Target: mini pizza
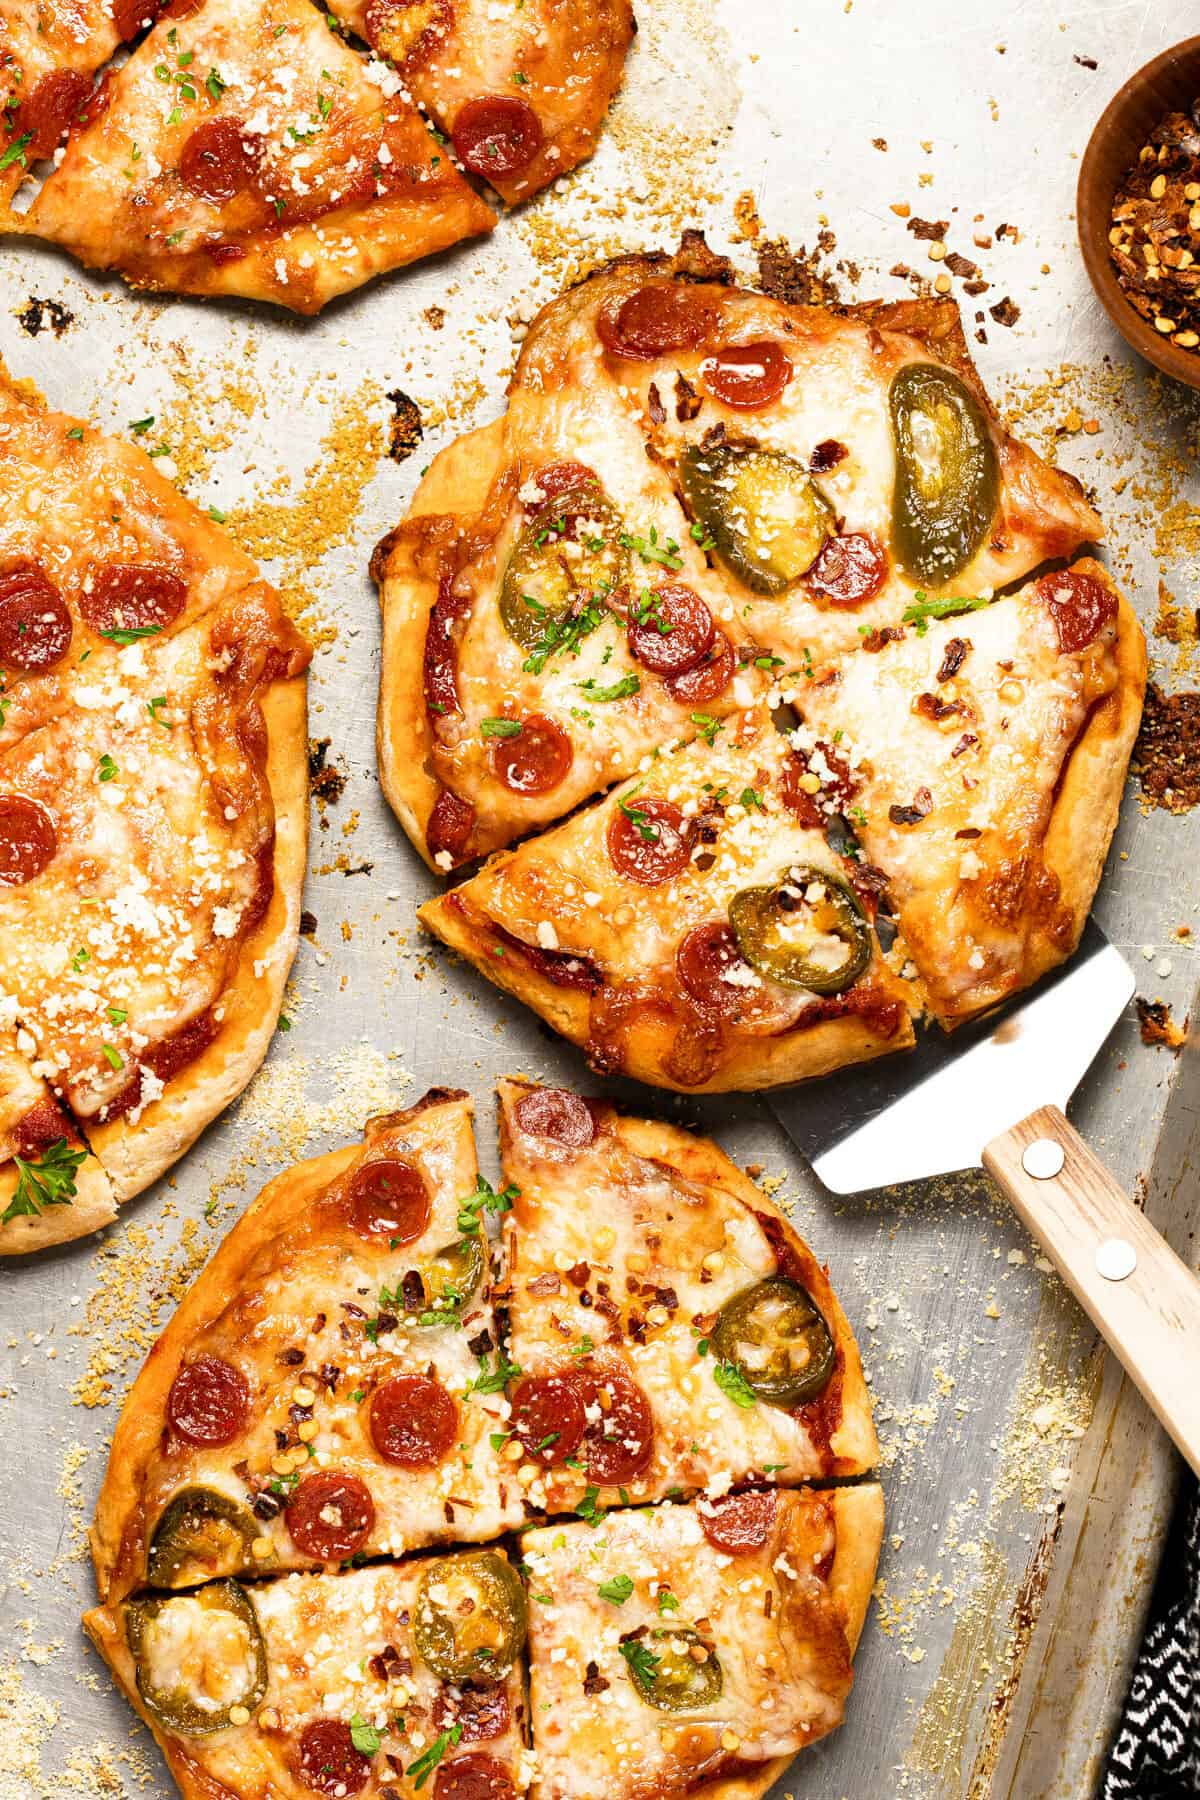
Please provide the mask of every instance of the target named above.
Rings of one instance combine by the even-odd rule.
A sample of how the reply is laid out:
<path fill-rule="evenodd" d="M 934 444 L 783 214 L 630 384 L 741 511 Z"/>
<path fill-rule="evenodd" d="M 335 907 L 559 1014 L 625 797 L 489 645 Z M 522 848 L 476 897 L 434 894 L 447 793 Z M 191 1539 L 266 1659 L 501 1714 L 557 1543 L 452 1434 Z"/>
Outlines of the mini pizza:
<path fill-rule="evenodd" d="M 571 0 L 525 0 L 519 5 L 499 7 L 484 0 L 337 0 L 332 11 L 400 72 L 411 95 L 448 136 L 461 166 L 494 189 L 510 204 L 520 203 L 592 154 L 606 113 L 618 87 L 634 27 L 629 0 L 592 0 L 584 7 Z"/>
<path fill-rule="evenodd" d="M 0 1252 L 33 1248 L 89 1230 L 168 1167 L 248 1081 L 265 1053 L 296 944 L 307 826 L 304 672 L 311 653 L 252 564 L 156 474 L 146 455 L 42 409 L 0 381 L 0 1018 L 27 1073 L 64 1128 L 32 1138 L 0 1229 Z M 95 1154 L 85 1164 L 87 1192 L 72 1180 L 79 1143 Z M 100 1170 L 109 1190 L 98 1210 Z"/>
<path fill-rule="evenodd" d="M 497 1349 L 485 1215 L 505 1203 L 478 1178 L 466 1095 L 436 1090 L 412 1109 L 371 1120 L 364 1144 L 299 1165 L 270 1184 L 242 1218 L 190 1292 L 138 1378 L 118 1425 L 92 1538 L 101 1597 L 108 1605 L 140 1587 L 186 1587 L 206 1578 L 325 1566 L 444 1542 L 492 1540 L 525 1518 L 515 1474 L 490 1439 L 504 1428 L 506 1362 Z"/>
<path fill-rule="evenodd" d="M 669 476 L 646 456 L 641 431 L 593 356 L 579 350 L 571 382 L 551 388 L 533 353 L 523 353 L 506 419 L 438 456 L 421 485 L 409 518 L 379 546 L 371 566 L 381 592 L 385 630 L 378 749 L 384 788 L 417 847 L 437 869 L 448 870 L 554 819 L 636 769 L 650 744 L 695 734 L 764 687 L 771 670 L 693 537 Z"/>
<path fill-rule="evenodd" d="M 876 1464 L 878 1451 L 858 1350 L 826 1275 L 790 1224 L 716 1146 L 668 1126 L 623 1118 L 609 1107 L 565 1091 L 507 1082 L 500 1089 L 503 1166 L 515 1200 L 503 1226 L 508 1259 L 509 1356 L 520 1372 L 511 1391 L 510 1430 L 536 1480 L 525 1482 L 530 1502 L 547 1512 L 583 1512 L 700 1489 L 713 1498 L 754 1480 L 788 1483 L 862 1473 Z"/>
<path fill-rule="evenodd" d="M 852 1683 L 851 1658 L 868 1605 L 882 1535 L 883 1501 L 877 1486 L 863 1486 L 826 1493 L 755 1490 L 717 1503 L 612 1513 L 596 1524 L 553 1525 L 527 1533 L 521 1543 L 530 1587 L 531 1715 L 536 1755 L 532 1800 L 679 1800 L 690 1794 L 756 1796 L 765 1793 L 795 1754 L 839 1725 Z"/>
<path fill-rule="evenodd" d="M 820 783 L 762 705 L 711 723 L 702 739 L 647 760 L 646 772 L 562 825 L 492 860 L 473 879 L 420 907 L 421 921 L 497 984 L 523 999 L 603 1070 L 689 1091 L 758 1088 L 801 1079 L 912 1044 L 913 993 L 883 960 L 873 926 L 879 897 L 873 873 L 827 841 L 827 820 L 813 804 Z M 832 769 L 846 770 L 837 750 L 829 748 Z"/>
<path fill-rule="evenodd" d="M 794 691 L 804 723 L 791 740 L 823 780 L 817 803 L 849 816 L 868 860 L 883 876 L 905 949 L 918 969 L 928 1009 L 948 1028 L 1030 983 L 1076 948 L 1108 851 L 1141 712 L 1146 670 L 1144 638 L 1131 609 L 1100 564 L 1086 559 L 989 605 L 961 600 L 917 603 L 906 620 Z M 821 751 L 836 739 L 839 755 Z"/>
<path fill-rule="evenodd" d="M 49 176 L 29 211 L 25 229 L 62 245 L 90 267 L 119 270 L 134 286 L 200 294 L 228 294 L 270 300 L 306 314 L 373 276 L 491 228 L 494 218 L 398 91 L 399 78 L 379 64 L 368 67 L 332 33 L 309 0 L 218 0 L 187 16 L 166 14 L 106 86 L 89 122 L 71 133 L 61 165 Z"/>
<path fill-rule="evenodd" d="M 526 1637 L 526 1599 L 521 1580 L 501 1548 L 329 1574 L 297 1574 L 253 1587 L 219 1579 L 188 1593 L 150 1593 L 90 1613 L 84 1625 L 127 1697 L 153 1731 L 184 1800 L 281 1800 L 317 1794 L 340 1800 L 361 1794 L 407 1800 L 419 1792 L 436 1800 L 514 1800 L 525 1793 L 525 1703 L 520 1660 Z"/>

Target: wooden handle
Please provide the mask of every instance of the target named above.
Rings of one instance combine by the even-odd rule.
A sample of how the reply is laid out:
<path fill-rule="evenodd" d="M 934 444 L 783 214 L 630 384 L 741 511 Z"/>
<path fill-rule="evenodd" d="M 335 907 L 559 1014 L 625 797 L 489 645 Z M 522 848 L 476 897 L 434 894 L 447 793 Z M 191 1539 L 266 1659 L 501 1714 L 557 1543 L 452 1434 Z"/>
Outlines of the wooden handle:
<path fill-rule="evenodd" d="M 1041 1108 L 985 1147 L 982 1162 L 1040 1244 L 1193 1469 L 1200 1473 L 1200 1282 L 1136 1208 L 1057 1107 Z"/>

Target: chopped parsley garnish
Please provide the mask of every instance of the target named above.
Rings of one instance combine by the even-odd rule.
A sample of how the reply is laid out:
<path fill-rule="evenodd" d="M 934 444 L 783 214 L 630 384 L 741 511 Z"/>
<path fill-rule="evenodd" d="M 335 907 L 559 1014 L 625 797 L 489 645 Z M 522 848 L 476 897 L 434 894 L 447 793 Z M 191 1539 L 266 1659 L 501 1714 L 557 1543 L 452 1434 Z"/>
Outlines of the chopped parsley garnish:
<path fill-rule="evenodd" d="M 595 679 L 590 677 L 577 685 L 590 702 L 609 702 L 622 700 L 636 695 L 640 690 L 640 677 L 632 671 L 610 685 L 598 684 Z"/>
<path fill-rule="evenodd" d="M 631 1639 L 619 1644 L 618 1648 L 639 1684 L 647 1688 L 653 1686 L 657 1675 L 661 1659 L 653 1653 L 645 1643 L 636 1639 Z"/>
<path fill-rule="evenodd" d="M 603 1509 L 598 1508 L 599 1487 L 595 1485 L 588 1485 L 583 1498 L 575 1509 L 576 1515 L 593 1528 L 597 1527 L 606 1515 Z"/>
<path fill-rule="evenodd" d="M 124 1067 L 124 1060 L 117 1049 L 112 1044 L 105 1042 L 101 1044 L 101 1051 L 113 1072 L 120 1072 Z"/>
<path fill-rule="evenodd" d="M 627 1574 L 621 1573 L 609 1580 L 599 1584 L 597 1591 L 600 1597 L 618 1606 L 630 1598 L 634 1591 L 634 1582 Z"/>
<path fill-rule="evenodd" d="M 119 646 L 126 646 L 143 639 L 159 634 L 163 627 L 154 625 L 152 626 L 112 629 L 99 633 L 103 638 Z"/>
<path fill-rule="evenodd" d="M 83 437 L 83 428 L 78 426 L 69 430 L 67 433 L 68 438 L 77 441 L 81 441 Z"/>
<path fill-rule="evenodd" d="M 113 1025 L 118 1026 L 125 1023 L 128 1017 L 127 1009 L 110 1005 L 106 1010 L 106 1014 L 109 1020 Z"/>
<path fill-rule="evenodd" d="M 924 637 L 930 619 L 940 619 L 983 609 L 993 603 L 987 597 L 948 597 L 930 600 L 923 591 L 917 591 L 914 596 L 914 603 L 903 612 L 902 619 L 904 623 L 915 623 L 918 637 Z"/>
<path fill-rule="evenodd" d="M 90 959 L 90 953 L 85 947 L 81 947 L 75 954 L 72 959 L 71 964 L 72 970 L 77 973 L 82 971 L 85 965 Z"/>
<path fill-rule="evenodd" d="M 465 1391 L 482 1395 L 489 1395 L 501 1392 L 508 1381 L 515 1379 L 522 1374 L 521 1368 L 509 1360 L 503 1350 L 496 1350 L 495 1355 L 495 1364 L 490 1368 L 486 1355 L 479 1358 L 480 1372 Z"/>
<path fill-rule="evenodd" d="M 33 137 L 33 132 L 26 132 L 9 145 L 0 158 L 0 170 L 4 170 L 18 162 L 24 167 L 26 163 L 25 152 Z"/>
<path fill-rule="evenodd" d="M 718 1387 L 739 1407 L 749 1409 L 757 1403 L 757 1397 L 742 1373 L 732 1363 L 722 1361 L 713 1363 L 713 1376 Z"/>
<path fill-rule="evenodd" d="M 659 828 L 651 823 L 649 815 L 641 808 L 630 804 L 639 789 L 634 789 L 629 796 L 618 800 L 618 808 L 634 826 L 641 840 L 648 843 L 658 843 L 660 835 Z"/>
<path fill-rule="evenodd" d="M 457 1218 L 457 1229 L 464 1235 L 477 1231 L 482 1211 L 501 1214 L 510 1210 L 520 1191 L 514 1184 L 509 1184 L 498 1193 L 482 1175 L 478 1175 L 474 1193 L 460 1200 Z"/>
<path fill-rule="evenodd" d="M 355 1713 L 350 1720 L 350 1730 L 352 1743 L 355 1750 L 368 1757 L 373 1756 L 378 1752 L 382 1741 L 381 1736 L 377 1729 L 362 1717 L 360 1713 Z"/>
<path fill-rule="evenodd" d="M 576 1357 L 582 1357 L 591 1353 L 594 1349 L 594 1342 L 591 1336 L 586 1333 L 581 1336 L 579 1344 L 571 1349 L 570 1354 Z"/>
<path fill-rule="evenodd" d="M 527 74 L 519 70 L 514 72 L 511 78 L 514 84 L 523 86 L 529 84 L 529 78 Z"/>
<path fill-rule="evenodd" d="M 667 1589 L 661 1589 L 657 1597 L 657 1604 L 660 1615 L 678 1611 L 681 1607 L 678 1599 Z"/>
<path fill-rule="evenodd" d="M 690 526 L 689 533 L 692 540 L 697 543 L 702 552 L 706 553 L 715 547 L 715 540 L 702 524 L 697 521 Z"/>
<path fill-rule="evenodd" d="M 227 520 L 227 513 L 214 505 L 210 505 L 207 509 L 207 516 L 213 521 L 224 524 Z"/>
<path fill-rule="evenodd" d="M 763 654 L 754 658 L 754 666 L 765 671 L 769 671 L 784 664 L 782 658 L 769 654 Z"/>
<path fill-rule="evenodd" d="M 292 1028 L 292 1021 L 287 1015 L 281 1012 L 278 1017 L 277 1024 L 277 1028 L 282 1032 L 289 1032 Z"/>
<path fill-rule="evenodd" d="M 531 595 L 522 595 L 524 602 L 542 622 L 541 634 L 522 665 L 524 672 L 540 674 L 550 657 L 560 652 L 578 655 L 581 642 L 601 624 L 609 609 L 600 598 L 594 597 L 578 610 L 554 616 Z"/>
<path fill-rule="evenodd" d="M 102 783 L 106 783 L 115 779 L 119 773 L 119 768 L 111 754 L 106 752 L 101 755 L 98 765 L 98 780 Z"/>
<path fill-rule="evenodd" d="M 742 792 L 740 799 L 742 806 L 750 809 L 765 810 L 763 798 L 759 791 L 752 787 L 747 787 Z"/>
<path fill-rule="evenodd" d="M 521 721 L 497 717 L 488 717 L 481 720 L 480 733 L 483 738 L 510 738 L 520 735 L 522 728 Z"/>
<path fill-rule="evenodd" d="M 148 415 L 140 420 L 130 422 L 130 430 L 136 435 L 145 435 L 155 423 L 155 415 Z"/>
<path fill-rule="evenodd" d="M 640 592 L 633 616 L 636 623 L 642 626 L 654 625 L 662 636 L 669 635 L 675 628 L 664 612 L 662 593 L 646 588 Z"/>
<path fill-rule="evenodd" d="M 168 730 L 173 728 L 171 722 L 160 717 L 160 712 L 167 706 L 167 700 L 165 696 L 158 696 L 147 701 L 147 710 L 153 722 Z"/>
<path fill-rule="evenodd" d="M 690 715 L 691 721 L 696 727 L 706 743 L 710 748 L 714 745 L 717 734 L 724 729 L 723 724 L 711 714 L 704 712 L 695 712 Z"/>
<path fill-rule="evenodd" d="M 86 1159 L 86 1150 L 71 1151 L 64 1136 L 48 1145 L 37 1160 L 13 1157 L 18 1176 L 13 1196 L 0 1219 L 1 1225 L 21 1216 L 38 1216 L 47 1206 L 70 1205 L 76 1194 L 76 1173 Z"/>
<path fill-rule="evenodd" d="M 411 1778 L 415 1789 L 420 1789 L 441 1762 L 449 1748 L 457 1745 L 462 1736 L 463 1726 L 457 1724 L 440 1734 L 433 1742 L 404 1772 Z"/>
<path fill-rule="evenodd" d="M 633 533 L 620 533 L 619 540 L 621 547 L 635 552 L 644 563 L 661 565 L 674 572 L 682 567 L 682 560 L 678 554 L 679 544 L 669 537 L 664 544 L 660 544 L 656 527 L 651 526 L 648 536 L 644 537 Z"/>

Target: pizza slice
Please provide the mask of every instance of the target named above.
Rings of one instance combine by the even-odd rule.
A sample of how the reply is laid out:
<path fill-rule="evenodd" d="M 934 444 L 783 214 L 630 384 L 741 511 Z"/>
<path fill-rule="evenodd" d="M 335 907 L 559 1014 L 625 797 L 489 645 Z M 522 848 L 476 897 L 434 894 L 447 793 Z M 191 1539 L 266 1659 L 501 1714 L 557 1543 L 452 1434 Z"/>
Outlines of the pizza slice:
<path fill-rule="evenodd" d="M 297 1166 L 270 1183 L 228 1236 L 181 1306 L 132 1389 L 117 1428 L 91 1540 L 101 1597 L 109 1605 L 144 1584 L 169 1589 L 211 1578 L 329 1565 L 448 1541 L 471 1542 L 495 1538 L 524 1518 L 516 1475 L 500 1454 L 507 1366 L 497 1347 L 485 1215 L 507 1203 L 478 1178 L 467 1096 L 437 1089 L 413 1108 L 369 1121 L 364 1143 Z"/>
<path fill-rule="evenodd" d="M 766 686 L 771 667 L 694 540 L 668 474 L 646 456 L 641 430 L 572 318 L 569 298 L 557 305 L 558 331 L 521 356 L 505 420 L 471 435 L 434 460 L 405 521 L 378 547 L 372 567 L 382 595 L 384 634 L 379 740 L 384 789 L 418 849 L 436 868 L 447 870 L 541 826 L 635 770 L 649 748 L 670 738 L 691 737 Z"/>
<path fill-rule="evenodd" d="M 1030 983 L 1073 951 L 1090 909 L 1114 828 L 1142 705 L 1147 660 L 1141 626 L 1102 565 L 1086 559 L 989 605 L 970 598 L 920 602 L 905 625 L 796 687 L 792 696 L 805 721 L 791 741 L 822 779 L 826 803 L 848 813 L 867 857 L 880 873 L 930 1011 L 949 1028 Z M 841 762 L 834 771 L 821 756 L 819 745 L 837 740 Z"/>
<path fill-rule="evenodd" d="M 137 31 L 147 0 L 0 0 L 0 216 L 33 167 L 52 158 L 69 129 L 85 113 L 94 90 L 95 73 L 111 56 L 121 41 Z M 149 11 L 157 12 L 159 0 L 150 0 Z"/>
<path fill-rule="evenodd" d="M 520 1578 L 501 1548 L 332 1573 L 296 1575 L 251 1587 L 220 1579 L 191 1592 L 144 1594 L 89 1613 L 83 1624 L 128 1699 L 153 1732 L 184 1800 L 278 1800 L 315 1794 L 339 1800 L 362 1794 L 394 1800 L 514 1800 L 525 1793 L 525 1697 L 519 1660 L 526 1636 L 525 1597 Z"/>
<path fill-rule="evenodd" d="M 867 1611 L 882 1536 L 883 1504 L 880 1488 L 868 1485 L 826 1492 L 757 1490 L 723 1501 L 608 1514 L 595 1524 L 552 1525 L 526 1533 L 521 1543 L 530 1586 L 531 1718 L 535 1758 L 532 1800 L 676 1800 L 697 1793 L 715 1799 L 761 1795 L 781 1775 L 794 1755 L 839 1725 L 852 1681 L 851 1659 Z"/>
<path fill-rule="evenodd" d="M 267 299 L 306 314 L 378 274 L 492 228 L 495 216 L 464 180 L 403 93 L 399 75 L 378 62 L 365 66 L 305 0 L 222 0 L 186 14 L 164 15 L 122 68 L 111 76 L 89 122 L 71 132 L 62 164 L 48 178 L 27 214 L 25 229 L 63 246 L 89 267 L 117 270 L 136 287 Z"/>
<path fill-rule="evenodd" d="M 642 775 L 555 829 L 491 860 L 475 877 L 418 909 L 421 921 L 496 984 L 523 999 L 602 1070 L 691 1091 L 759 1088 L 809 1077 L 911 1044 L 912 989 L 885 963 L 874 931 L 877 892 L 873 873 L 829 840 L 829 820 L 814 803 L 821 784 L 762 705 L 709 724 L 694 743 L 646 756 Z M 822 771 L 849 773 L 837 749 L 829 744 Z"/>
<path fill-rule="evenodd" d="M 879 1459 L 870 1406 L 855 1340 L 825 1273 L 787 1220 L 714 1144 L 669 1126 L 621 1117 L 611 1107 L 559 1090 L 506 1081 L 499 1090 L 504 1181 L 516 1192 L 503 1228 L 508 1260 L 509 1356 L 521 1373 L 511 1391 L 510 1449 L 531 1505 L 548 1512 L 576 1511 L 593 1521 L 599 1509 L 701 1490 L 712 1500 L 750 1482 L 790 1483 L 863 1473 Z"/>
<path fill-rule="evenodd" d="M 100 1229 L 116 1217 L 116 1202 L 107 1176 L 80 1136 L 74 1121 L 60 1106 L 44 1081 L 34 1076 L 12 1030 L 15 1009 L 10 1002 L 0 1008 L 0 1046 L 0 1254 L 29 1253 L 61 1240 L 61 1209 L 70 1208 L 71 1235 Z"/>
<path fill-rule="evenodd" d="M 525 200 L 592 154 L 605 116 L 619 85 L 635 25 L 629 0 L 593 0 L 585 7 L 568 0 L 523 0 L 523 4 L 500 8 L 485 0 L 335 0 L 333 13 L 397 68 L 412 96 L 450 138 L 455 156 L 467 171 L 491 185 L 510 205 Z"/>

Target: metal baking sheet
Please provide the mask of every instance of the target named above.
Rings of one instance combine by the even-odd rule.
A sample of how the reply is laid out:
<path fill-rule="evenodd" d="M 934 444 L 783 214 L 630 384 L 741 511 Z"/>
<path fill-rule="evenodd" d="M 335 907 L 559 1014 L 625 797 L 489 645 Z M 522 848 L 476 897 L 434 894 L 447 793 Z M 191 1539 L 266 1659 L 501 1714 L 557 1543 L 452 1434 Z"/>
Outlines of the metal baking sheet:
<path fill-rule="evenodd" d="M 849 295 L 909 292 L 899 265 L 936 272 L 895 206 L 948 223 L 950 247 L 979 264 L 988 291 L 965 302 L 983 374 L 1027 435 L 1096 486 L 1118 569 L 1151 629 L 1194 604 L 1200 555 L 1199 408 L 1134 365 L 1090 295 L 1072 239 L 1077 160 L 1093 118 L 1127 73 L 1195 26 L 1186 0 L 1091 0 L 1063 11 L 984 0 L 636 0 L 641 29 L 624 91 L 596 161 L 479 244 L 381 282 L 306 324 L 246 306 L 139 299 L 28 244 L 0 246 L 0 355 L 58 404 L 115 429 L 153 413 L 149 443 L 197 501 L 222 508 L 317 636 L 310 724 L 318 749 L 306 935 L 269 1063 L 242 1101 L 106 1235 L 0 1273 L 0 1800 L 171 1794 L 159 1760 L 81 1639 L 77 1618 L 93 1591 L 83 1541 L 120 1397 L 190 1276 L 257 1188 L 291 1160 L 351 1139 L 368 1111 L 437 1083 L 463 1084 L 476 1096 L 484 1161 L 492 1159 L 490 1088 L 502 1070 L 594 1085 L 576 1055 L 420 937 L 412 909 L 431 884 L 379 796 L 372 748 L 379 623 L 365 562 L 436 447 L 497 413 L 522 321 L 566 279 L 606 252 L 664 244 L 693 224 L 754 273 L 754 231 L 812 248 L 827 230 L 825 266 Z M 823 1196 L 756 1100 L 679 1101 L 616 1084 L 616 1098 L 705 1128 L 779 1190 L 831 1272 L 860 1338 L 876 1396 L 890 1512 L 878 1594 L 844 1728 L 796 1762 L 778 1791 L 813 1800 L 985 1795 L 1077 1798 L 1092 1791 L 1140 1625 L 1174 1476 L 1159 1432 L 982 1178 L 849 1203 Z M 1077 1122 L 1183 1246 L 1195 1207 L 1196 1058 L 1143 1047 L 1132 1015 L 1123 1022 L 1078 1100 Z M 1137 970 L 1140 990 L 1187 1016 L 1196 996 L 1196 956 L 1177 928 L 1196 924 L 1200 819 L 1143 812 L 1131 793 L 1097 908 Z M 424 437 L 406 462 L 386 456 L 397 392 L 421 408 Z M 1187 645 L 1150 637 L 1161 680 L 1187 686 Z M 989 309 L 1008 299 L 1020 317 L 1005 325 Z"/>

